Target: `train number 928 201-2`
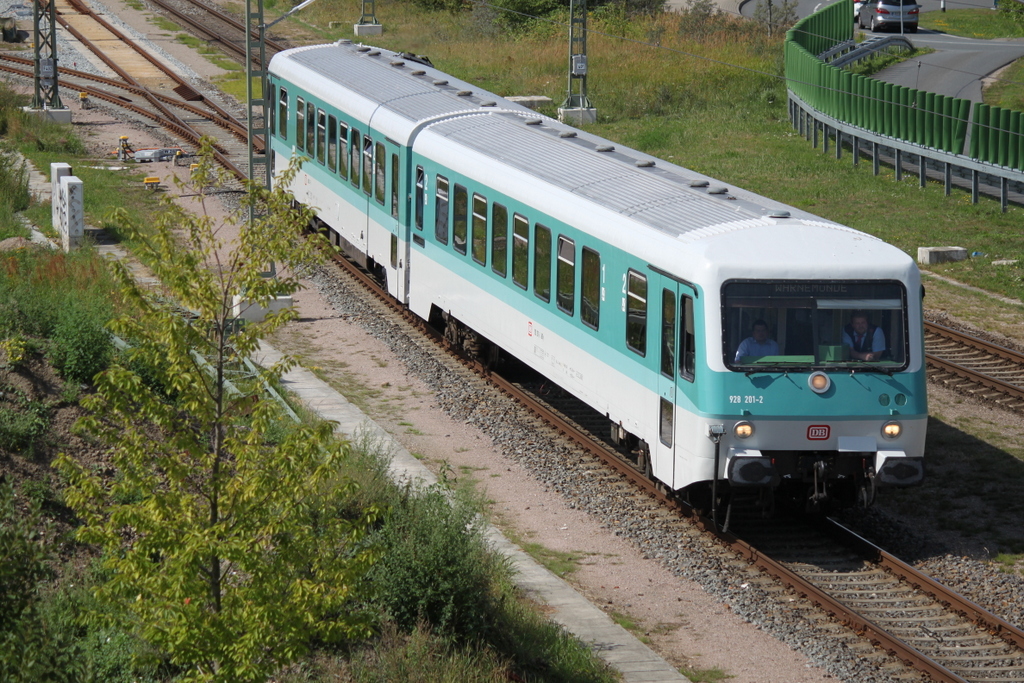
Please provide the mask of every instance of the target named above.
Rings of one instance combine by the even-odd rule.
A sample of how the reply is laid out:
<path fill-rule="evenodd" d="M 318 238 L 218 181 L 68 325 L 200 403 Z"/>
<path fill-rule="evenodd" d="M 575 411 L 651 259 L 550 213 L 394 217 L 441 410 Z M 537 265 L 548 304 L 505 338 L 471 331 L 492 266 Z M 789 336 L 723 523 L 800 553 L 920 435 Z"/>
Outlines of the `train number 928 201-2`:
<path fill-rule="evenodd" d="M 729 395 L 729 403 L 734 404 L 764 404 L 764 395 Z"/>

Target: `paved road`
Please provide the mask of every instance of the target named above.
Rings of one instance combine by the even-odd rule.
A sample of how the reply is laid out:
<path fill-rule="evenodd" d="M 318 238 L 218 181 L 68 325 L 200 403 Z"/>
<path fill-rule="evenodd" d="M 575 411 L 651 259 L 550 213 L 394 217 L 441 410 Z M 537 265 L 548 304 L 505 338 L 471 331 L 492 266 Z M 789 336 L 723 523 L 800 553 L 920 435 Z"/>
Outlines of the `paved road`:
<path fill-rule="evenodd" d="M 1024 56 L 1024 40 L 981 40 L 964 38 L 922 30 L 918 34 L 908 36 L 914 45 L 933 47 L 936 52 L 895 65 L 875 74 L 876 78 L 896 84 L 945 95 L 966 98 L 976 102 L 981 101 L 982 87 L 986 78 L 1003 67 Z"/>

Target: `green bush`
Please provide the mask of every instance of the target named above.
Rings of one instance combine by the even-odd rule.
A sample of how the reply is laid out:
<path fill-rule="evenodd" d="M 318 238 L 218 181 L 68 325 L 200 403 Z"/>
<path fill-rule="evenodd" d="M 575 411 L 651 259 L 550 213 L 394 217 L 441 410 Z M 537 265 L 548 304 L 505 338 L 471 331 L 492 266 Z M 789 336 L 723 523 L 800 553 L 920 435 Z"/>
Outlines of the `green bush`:
<path fill-rule="evenodd" d="M 377 603 L 388 618 L 409 634 L 421 624 L 440 635 L 461 638 L 486 638 L 493 621 L 495 594 L 493 587 L 508 570 L 505 561 L 487 549 L 483 536 L 482 522 L 469 505 L 459 502 L 452 503 L 438 489 L 407 495 L 393 507 L 374 540 L 382 546 L 383 555 L 368 576 Z"/>
<path fill-rule="evenodd" d="M 102 313 L 82 306 L 70 305 L 61 312 L 51 338 L 50 360 L 54 366 L 65 378 L 82 383 L 90 383 L 93 377 L 108 366 L 113 356 L 114 348 L 111 336 L 105 328 Z"/>
<path fill-rule="evenodd" d="M 14 402 L 0 408 L 0 449 L 13 453 L 20 453 L 30 448 L 36 440 L 46 435 L 49 429 L 50 421 L 50 409 L 46 404 L 38 401 L 30 401 L 23 397 L 16 397 Z"/>

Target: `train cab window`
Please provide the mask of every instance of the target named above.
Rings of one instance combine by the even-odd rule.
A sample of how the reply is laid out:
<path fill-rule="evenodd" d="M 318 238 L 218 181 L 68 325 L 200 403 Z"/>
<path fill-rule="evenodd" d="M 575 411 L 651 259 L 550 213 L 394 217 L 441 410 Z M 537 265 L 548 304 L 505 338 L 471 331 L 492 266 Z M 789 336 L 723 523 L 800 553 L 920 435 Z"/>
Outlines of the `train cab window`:
<path fill-rule="evenodd" d="M 337 171 L 337 123 L 335 117 L 332 115 L 328 117 L 327 131 L 328 129 L 327 162 L 328 168 L 332 171 Z"/>
<path fill-rule="evenodd" d="M 435 217 L 435 236 L 438 242 L 445 245 L 448 245 L 449 188 L 448 178 L 438 175 L 436 186 Z"/>
<path fill-rule="evenodd" d="M 296 149 L 302 152 L 305 148 L 304 144 L 305 140 L 305 101 L 301 98 L 297 98 L 296 115 Z"/>
<path fill-rule="evenodd" d="M 351 182 L 354 187 L 359 188 L 360 184 L 361 132 L 357 129 L 353 128 L 351 134 L 350 152 L 351 172 Z"/>
<path fill-rule="evenodd" d="M 695 341 L 694 316 L 694 306 L 692 297 L 683 294 L 680 301 L 680 318 L 679 353 L 680 357 L 679 368 L 680 377 L 693 383 L 695 374 Z"/>
<path fill-rule="evenodd" d="M 414 213 L 415 227 L 421 231 L 423 228 L 424 208 L 426 204 L 426 177 L 425 172 L 422 166 L 416 166 L 415 194 L 414 203 L 415 201 Z"/>
<path fill-rule="evenodd" d="M 326 130 L 326 115 L 323 110 L 317 109 L 317 118 L 316 155 L 317 161 L 321 164 L 325 164 Z"/>
<path fill-rule="evenodd" d="M 461 254 L 467 254 L 468 206 L 468 193 L 466 188 L 456 183 L 454 187 L 453 244 L 456 251 Z"/>
<path fill-rule="evenodd" d="M 507 274 L 508 211 L 506 207 L 497 203 L 493 203 L 491 211 L 491 223 L 492 227 L 491 244 L 491 255 L 492 271 L 504 278 Z"/>
<path fill-rule="evenodd" d="M 514 225 L 512 267 L 513 282 L 525 290 L 527 286 L 529 263 L 529 224 L 526 218 L 518 214 L 514 214 Z"/>
<path fill-rule="evenodd" d="M 663 288 L 662 306 L 661 362 L 660 367 L 662 374 L 673 379 L 675 372 L 676 344 L 676 297 L 675 292 Z"/>
<path fill-rule="evenodd" d="M 550 229 L 538 223 L 535 227 L 534 240 L 534 293 L 540 299 L 546 302 L 550 302 L 551 290 L 551 268 L 552 238 Z"/>
<path fill-rule="evenodd" d="M 898 281 L 788 280 L 754 281 L 754 280 L 727 281 L 723 286 L 723 357 L 728 368 L 744 372 L 759 368 L 810 369 L 836 368 L 857 371 L 893 372 L 906 368 L 909 357 L 905 286 Z"/>
<path fill-rule="evenodd" d="M 368 135 L 363 135 L 363 147 L 362 190 L 367 196 L 371 195 L 373 187 L 373 143 L 372 138 Z"/>
<path fill-rule="evenodd" d="M 380 205 L 384 205 L 386 192 L 386 161 L 387 157 L 385 151 L 384 143 L 377 142 L 375 146 L 375 150 L 374 157 L 375 161 L 374 168 L 375 191 L 374 195 L 376 200 Z"/>
<path fill-rule="evenodd" d="M 557 307 L 570 316 L 574 316 L 575 304 L 575 247 L 573 241 L 560 235 L 558 239 L 556 276 L 557 300 Z"/>
<path fill-rule="evenodd" d="M 287 140 L 288 136 L 288 91 L 282 87 L 279 92 L 278 107 L 278 129 L 279 135 L 283 140 Z"/>
<path fill-rule="evenodd" d="M 482 265 L 486 265 L 487 237 L 487 200 L 478 194 L 474 194 L 472 207 L 473 209 L 472 224 L 472 257 L 474 261 Z"/>
<path fill-rule="evenodd" d="M 391 190 L 390 196 L 391 200 L 391 214 L 393 218 L 399 219 L 399 158 L 397 154 L 391 154 L 391 170 L 390 174 Z"/>
<path fill-rule="evenodd" d="M 307 101 L 306 114 L 306 140 L 305 144 L 307 153 L 311 156 L 315 155 L 316 127 L 316 106 L 312 103 Z"/>
<path fill-rule="evenodd" d="M 595 330 L 599 329 L 601 291 L 600 279 L 601 273 L 600 257 L 598 253 L 588 248 L 584 247 L 582 251 L 581 305 L 581 322 Z"/>
<path fill-rule="evenodd" d="M 629 349 L 642 356 L 646 356 L 647 320 L 647 277 L 631 270 L 626 274 L 626 344 Z"/>
<path fill-rule="evenodd" d="M 338 159 L 338 168 L 339 176 L 343 179 L 347 179 L 348 175 L 349 159 L 348 160 L 349 150 L 348 140 L 349 130 L 348 125 L 341 121 L 338 127 L 338 138 L 339 142 Z"/>

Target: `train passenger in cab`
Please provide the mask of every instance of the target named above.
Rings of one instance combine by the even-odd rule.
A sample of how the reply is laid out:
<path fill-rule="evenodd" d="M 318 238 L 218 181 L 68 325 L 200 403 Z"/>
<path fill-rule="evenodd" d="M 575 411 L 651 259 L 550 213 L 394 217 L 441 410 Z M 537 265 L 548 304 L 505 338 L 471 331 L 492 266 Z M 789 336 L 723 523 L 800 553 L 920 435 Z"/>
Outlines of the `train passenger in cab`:
<path fill-rule="evenodd" d="M 885 335 L 881 329 L 871 324 L 867 314 L 862 311 L 855 311 L 851 316 L 851 322 L 844 327 L 842 340 L 844 345 L 849 348 L 849 354 L 851 359 L 866 361 L 874 361 L 881 360 L 886 348 Z"/>
<path fill-rule="evenodd" d="M 735 356 L 735 362 L 740 363 L 745 356 L 779 356 L 779 347 L 777 342 L 769 338 L 769 329 L 767 323 L 761 319 L 757 319 L 752 326 L 752 336 L 745 339 L 739 344 Z"/>

